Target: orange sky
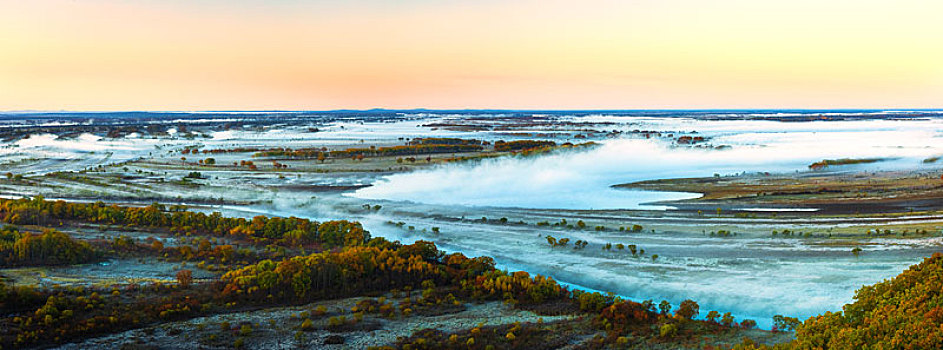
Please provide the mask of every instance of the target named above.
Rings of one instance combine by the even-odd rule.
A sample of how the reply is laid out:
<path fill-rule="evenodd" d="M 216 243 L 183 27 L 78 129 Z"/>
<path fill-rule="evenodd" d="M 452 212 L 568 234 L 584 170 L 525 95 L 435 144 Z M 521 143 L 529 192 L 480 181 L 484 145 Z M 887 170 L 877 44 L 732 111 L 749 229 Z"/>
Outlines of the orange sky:
<path fill-rule="evenodd" d="M 550 109 L 675 108 L 942 108 L 943 100 L 943 2 L 903 0 L 812 1 L 702 0 L 554 1 L 354 0 L 350 1 L 100 0 L 28 1 L 0 0 L 0 110 L 200 110 L 386 108 L 521 108 Z"/>

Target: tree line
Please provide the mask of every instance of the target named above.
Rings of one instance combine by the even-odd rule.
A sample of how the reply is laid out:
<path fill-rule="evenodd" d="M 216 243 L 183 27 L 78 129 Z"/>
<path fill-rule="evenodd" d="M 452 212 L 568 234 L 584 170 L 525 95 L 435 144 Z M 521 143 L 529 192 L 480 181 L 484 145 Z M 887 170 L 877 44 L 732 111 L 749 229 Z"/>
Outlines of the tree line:
<path fill-rule="evenodd" d="M 371 239 L 370 235 L 359 223 L 342 220 L 321 223 L 303 218 L 291 217 L 286 218 L 258 216 L 251 219 L 224 217 L 218 212 L 210 214 L 182 210 L 168 211 L 166 206 L 157 203 L 144 207 L 127 207 L 115 205 L 107 205 L 102 202 L 88 203 L 76 203 L 61 201 L 48 201 L 39 196 L 31 199 L 0 199 L 0 222 L 19 225 L 60 225 L 65 221 L 79 221 L 98 224 L 136 227 L 152 229 L 161 229 L 174 232 L 228 236 L 266 244 L 302 245 L 314 244 L 329 248 L 364 244 Z"/>
<path fill-rule="evenodd" d="M 97 258 L 97 254 L 88 243 L 74 240 L 69 236 L 56 230 L 46 229 L 40 234 L 32 234 L 28 232 L 21 232 L 13 227 L 2 227 L 0 231 L 0 266 L 47 265 L 65 265 L 81 263 L 91 261 Z"/>
<path fill-rule="evenodd" d="M 395 156 L 428 154 L 451 153 L 478 152 L 484 150 L 483 146 L 474 144 L 419 144 L 417 145 L 406 145 L 360 148 L 350 148 L 342 150 L 326 150 L 318 148 L 288 149 L 276 149 L 258 152 L 253 154 L 253 157 L 275 157 L 297 159 L 316 159 L 320 160 L 358 157 L 367 156 L 373 157 L 384 156 Z"/>

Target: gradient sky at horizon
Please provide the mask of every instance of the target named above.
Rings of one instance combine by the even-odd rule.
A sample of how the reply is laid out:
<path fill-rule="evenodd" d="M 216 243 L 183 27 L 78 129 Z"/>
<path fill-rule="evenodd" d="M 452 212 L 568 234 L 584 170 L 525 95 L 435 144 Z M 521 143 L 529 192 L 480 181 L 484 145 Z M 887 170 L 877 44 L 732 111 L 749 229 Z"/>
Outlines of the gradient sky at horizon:
<path fill-rule="evenodd" d="M 943 1 L 799 0 L 784 1 L 730 0 L 439 1 L 425 0 L 278 1 L 168 0 L 0 0 L 0 110 L 205 110 L 393 108 L 637 109 L 641 108 L 943 108 Z"/>

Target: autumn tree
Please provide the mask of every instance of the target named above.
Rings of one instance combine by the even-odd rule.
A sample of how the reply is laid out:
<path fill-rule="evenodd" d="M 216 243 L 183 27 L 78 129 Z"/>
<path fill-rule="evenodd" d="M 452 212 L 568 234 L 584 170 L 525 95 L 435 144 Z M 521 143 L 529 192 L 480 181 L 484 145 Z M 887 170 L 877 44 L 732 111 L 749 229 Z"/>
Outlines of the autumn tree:
<path fill-rule="evenodd" d="M 745 319 L 740 323 L 741 328 L 748 329 L 752 329 L 756 327 L 756 321 L 755 321 L 751 319 Z"/>
<path fill-rule="evenodd" d="M 683 319 L 688 320 L 695 318 L 699 313 L 699 305 L 693 300 L 688 299 L 681 302 L 678 308 L 675 313 L 675 317 Z"/>
<path fill-rule="evenodd" d="M 773 329 L 786 332 L 795 330 L 801 323 L 797 318 L 793 317 L 789 317 L 781 315 L 775 315 L 773 318 Z"/>
<path fill-rule="evenodd" d="M 176 279 L 181 288 L 187 288 L 193 283 L 192 271 L 187 269 L 177 271 L 176 275 Z"/>

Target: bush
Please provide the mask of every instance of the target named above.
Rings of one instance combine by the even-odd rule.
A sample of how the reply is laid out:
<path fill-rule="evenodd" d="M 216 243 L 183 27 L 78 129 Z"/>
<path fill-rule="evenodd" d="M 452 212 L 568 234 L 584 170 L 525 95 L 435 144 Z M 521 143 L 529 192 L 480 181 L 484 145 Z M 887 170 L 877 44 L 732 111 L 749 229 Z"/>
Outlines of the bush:
<path fill-rule="evenodd" d="M 676 325 L 674 324 L 668 323 L 670 324 L 665 324 L 661 326 L 660 331 L 659 333 L 661 337 L 665 338 L 669 338 L 674 336 L 677 335 L 678 329 Z"/>

